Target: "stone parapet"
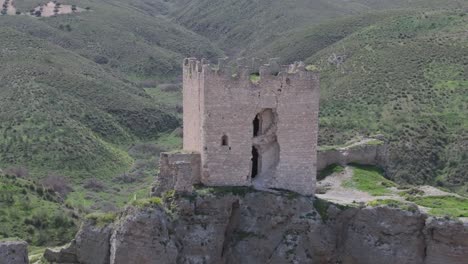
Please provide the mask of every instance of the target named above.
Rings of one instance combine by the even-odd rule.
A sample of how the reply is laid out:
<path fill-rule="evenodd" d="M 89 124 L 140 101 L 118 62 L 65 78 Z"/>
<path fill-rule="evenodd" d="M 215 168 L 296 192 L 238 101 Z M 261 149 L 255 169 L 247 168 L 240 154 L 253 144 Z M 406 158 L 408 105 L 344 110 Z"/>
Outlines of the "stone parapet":
<path fill-rule="evenodd" d="M 193 189 L 193 185 L 200 183 L 200 171 L 201 158 L 199 153 L 184 153 L 180 152 L 174 153 L 165 153 L 160 153 L 160 173 L 156 180 L 156 184 L 152 194 L 157 196 L 169 190 L 174 190 L 178 192 L 191 192 Z"/>

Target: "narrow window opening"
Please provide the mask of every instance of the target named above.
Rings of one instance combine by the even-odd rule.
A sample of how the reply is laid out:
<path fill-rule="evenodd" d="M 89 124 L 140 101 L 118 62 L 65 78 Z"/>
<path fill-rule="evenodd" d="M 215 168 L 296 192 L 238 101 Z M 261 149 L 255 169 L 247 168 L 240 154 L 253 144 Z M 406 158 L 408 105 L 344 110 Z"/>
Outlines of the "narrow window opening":
<path fill-rule="evenodd" d="M 223 135 L 221 141 L 221 145 L 224 146 L 228 146 L 229 144 L 228 140 L 228 136 L 227 135 Z"/>
<path fill-rule="evenodd" d="M 257 148 L 253 147 L 252 148 L 252 166 L 251 177 L 252 179 L 256 177 L 258 175 L 259 165 L 259 154 Z"/>
<path fill-rule="evenodd" d="M 253 121 L 253 136 L 255 137 L 259 135 L 260 125 L 260 120 L 258 115 L 256 115 L 255 119 Z"/>

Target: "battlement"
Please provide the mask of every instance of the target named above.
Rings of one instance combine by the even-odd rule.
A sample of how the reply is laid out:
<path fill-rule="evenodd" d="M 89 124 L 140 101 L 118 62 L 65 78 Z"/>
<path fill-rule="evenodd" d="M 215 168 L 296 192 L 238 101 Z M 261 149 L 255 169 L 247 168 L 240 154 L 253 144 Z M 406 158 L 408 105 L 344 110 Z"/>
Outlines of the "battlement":
<path fill-rule="evenodd" d="M 279 65 L 279 58 L 270 58 L 267 64 L 257 58 L 248 59 L 244 58 L 240 58 L 235 61 L 229 61 L 229 58 L 220 58 L 216 65 L 211 64 L 208 60 L 204 59 L 199 60 L 195 58 L 186 58 L 183 63 L 184 78 L 194 78 L 199 79 L 208 76 L 213 76 L 220 77 L 224 79 L 229 79 L 241 81 L 252 81 L 252 75 L 257 76 L 258 82 L 270 79 L 283 79 L 286 75 L 288 78 L 303 79 L 309 80 L 318 78 L 319 73 L 315 71 L 310 71 L 306 69 L 306 65 L 301 61 L 288 65 Z"/>

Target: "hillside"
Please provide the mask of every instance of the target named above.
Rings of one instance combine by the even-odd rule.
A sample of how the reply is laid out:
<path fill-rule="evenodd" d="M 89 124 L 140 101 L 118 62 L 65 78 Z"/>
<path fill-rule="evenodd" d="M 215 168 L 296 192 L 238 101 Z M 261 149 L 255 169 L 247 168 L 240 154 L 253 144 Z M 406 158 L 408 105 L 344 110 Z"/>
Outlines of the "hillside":
<path fill-rule="evenodd" d="M 19 237 L 27 240 L 31 245 L 40 246 L 50 245 L 50 246 L 63 244 L 70 240 L 74 235 L 78 228 L 78 215 L 70 208 L 66 209 L 59 196 L 40 185 L 28 180 L 7 175 L 3 175 L 0 171 L 0 220 L 2 224 L 0 226 L 0 239 L 11 237 Z"/>
<path fill-rule="evenodd" d="M 157 158 L 161 151 L 180 148 L 181 103 L 180 80 L 182 58 L 190 56 L 211 59 L 224 56 L 251 55 L 262 57 L 280 57 L 284 64 L 301 59 L 322 71 L 322 89 L 319 145 L 340 145 L 358 135 L 383 134 L 390 142 L 390 159 L 386 176 L 400 183 L 432 184 L 453 189 L 463 194 L 468 193 L 468 124 L 467 117 L 468 55 L 466 2 L 454 0 L 300 0 L 294 1 L 260 0 L 256 1 L 238 0 L 106 0 L 66 0 L 63 4 L 76 5 L 84 10 L 78 13 L 38 18 L 24 14 L 46 1 L 36 0 L 15 0 L 14 5 L 21 14 L 0 15 L 0 169 L 28 168 L 28 179 L 1 179 L 0 190 L 14 191 L 15 201 L 24 199 L 23 187 L 43 182 L 49 175 L 59 175 L 72 190 L 59 202 L 55 201 L 52 205 L 26 190 L 37 208 L 54 208 L 53 213 L 66 212 L 61 203 L 77 209 L 81 215 L 97 210 L 114 211 L 134 200 L 148 196 L 148 188 L 158 171 Z M 10 232 L 0 235 L 27 237 L 35 244 L 39 244 L 39 234 L 50 236 L 56 245 L 71 235 L 57 236 L 54 227 L 49 231 L 32 230 L 25 224 L 12 227 L 16 218 L 35 212 L 29 211 L 16 217 L 11 208 L 4 212 Z"/>
<path fill-rule="evenodd" d="M 43 175 L 50 171 L 83 177 L 106 177 L 115 175 L 129 169 L 133 161 L 126 152 L 126 146 L 138 141 L 154 140 L 163 132 L 171 131 L 179 125 L 175 104 L 169 106 L 160 98 L 156 98 L 142 88 L 154 88 L 161 82 L 177 80 L 181 59 L 189 55 L 210 58 L 219 57 L 222 52 L 205 39 L 164 18 L 147 15 L 123 3 L 108 3 L 89 1 L 66 1 L 90 9 L 84 13 L 37 18 L 20 15 L 1 17 L 0 40 L 2 66 L 0 70 L 1 115 L 0 166 L 23 165 Z M 41 1 L 19 0 L 14 2 L 18 12 L 24 12 L 39 5 Z"/>
<path fill-rule="evenodd" d="M 467 17 L 465 12 L 417 12 L 413 14 L 388 15 L 371 15 L 337 21 L 318 27 L 313 27 L 291 34 L 288 38 L 294 40 L 295 45 L 287 46 L 284 37 L 270 46 L 270 53 L 283 55 L 282 60 L 294 60 L 301 57 L 321 70 L 322 85 L 319 141 L 321 145 L 342 144 L 358 134 L 364 135 L 383 133 L 390 139 L 390 165 L 387 169 L 388 176 L 399 181 L 417 184 L 428 183 L 451 187 L 466 193 L 467 185 L 460 189 L 468 179 L 467 169 L 468 158 L 466 154 L 468 135 L 468 94 L 468 53 Z M 323 38 L 324 29 L 339 33 L 333 37 Z"/>
<path fill-rule="evenodd" d="M 416 8 L 420 9 L 433 8 L 451 8 L 460 7 L 462 3 L 456 0 L 395 0 L 391 1 L 383 0 L 351 0 L 347 1 L 339 0 L 300 0 L 292 1 L 260 0 L 256 1 L 244 0 L 197 0 L 193 1 L 183 0 L 173 0 L 173 9 L 168 12 L 178 22 L 188 28 L 210 39 L 226 50 L 228 54 L 235 55 L 244 53 L 248 54 L 257 50 L 262 50 L 264 46 L 283 36 L 285 32 L 298 30 L 304 27 L 346 16 L 355 15 L 374 10 Z M 329 32 L 332 36 L 335 32 Z"/>

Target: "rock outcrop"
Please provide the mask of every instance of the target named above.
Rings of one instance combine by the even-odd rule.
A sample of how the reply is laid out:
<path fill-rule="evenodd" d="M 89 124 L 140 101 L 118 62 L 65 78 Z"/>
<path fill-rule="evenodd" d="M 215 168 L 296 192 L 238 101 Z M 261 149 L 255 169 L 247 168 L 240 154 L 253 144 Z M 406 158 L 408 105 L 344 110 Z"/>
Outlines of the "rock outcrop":
<path fill-rule="evenodd" d="M 68 263 L 93 264 L 95 263 L 106 264 L 110 263 L 110 238 L 113 230 L 112 225 L 102 226 L 103 227 L 96 226 L 90 221 L 83 224 L 80 230 L 72 242 L 64 247 L 60 248 L 46 250 L 44 256 L 50 263 Z"/>
<path fill-rule="evenodd" d="M 389 207 L 363 208 L 340 208 L 324 201 L 283 192 L 278 194 L 259 192 L 243 188 L 198 189 L 197 194 L 166 196 L 163 205 L 154 205 L 143 208 L 129 207 L 111 227 L 99 228 L 86 223 L 72 244 L 76 260 L 70 263 L 108 264 L 145 263 L 172 264 L 211 263 L 215 264 L 294 263 L 340 263 L 347 264 L 404 263 L 427 264 L 443 263 L 452 264 L 465 263 L 468 256 L 468 226 L 454 221 L 433 219 L 417 211 L 405 211 Z"/>
<path fill-rule="evenodd" d="M 26 242 L 22 241 L 0 241 L 0 264 L 27 264 L 29 263 L 28 256 L 28 245 Z"/>

